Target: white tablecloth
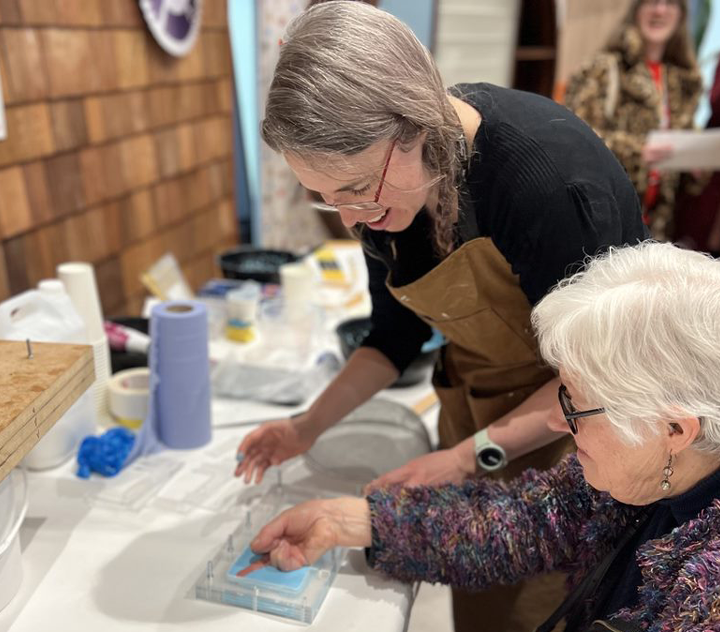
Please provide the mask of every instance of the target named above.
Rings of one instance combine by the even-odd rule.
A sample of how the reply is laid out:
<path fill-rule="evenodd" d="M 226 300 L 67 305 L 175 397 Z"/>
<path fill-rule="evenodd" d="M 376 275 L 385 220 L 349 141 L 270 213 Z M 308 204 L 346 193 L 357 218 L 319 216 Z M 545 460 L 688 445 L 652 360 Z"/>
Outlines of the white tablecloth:
<path fill-rule="evenodd" d="M 233 607 L 196 600 L 191 592 L 202 566 L 236 525 L 237 517 L 196 508 L 184 514 L 160 507 L 151 501 L 138 511 L 93 505 L 83 498 L 83 482 L 72 479 L 72 463 L 51 472 L 30 474 L 30 508 L 20 532 L 24 575 L 21 591 L 0 615 L 0 630 L 15 632 L 62 632 L 140 630 L 155 631 L 176 630 L 286 632 L 307 626 Z M 413 597 L 412 587 L 385 578 L 367 569 L 363 551 L 350 551 L 313 625 L 313 630 L 395 632 L 405 629 Z M 258 403 L 214 401 L 213 416 L 215 423 L 254 418 L 259 419 L 287 414 L 287 410 Z M 412 406 L 431 390 L 427 383 L 415 387 L 385 391 L 382 395 Z M 253 427 L 214 430 L 213 446 L 238 440 Z M 436 437 L 437 407 L 423 415 L 424 422 Z M 198 452 L 179 453 L 188 466 L 198 457 Z M 234 463 L 226 463 L 230 478 Z"/>
<path fill-rule="evenodd" d="M 53 471 L 29 474 L 30 509 L 20 531 L 24 577 L 19 594 L 0 614 L 0 632 L 90 632 L 192 630 L 211 632 L 250 630 L 254 632 L 287 632 L 307 626 L 225 605 L 194 599 L 193 586 L 204 565 L 237 525 L 237 514 L 196 508 L 181 514 L 150 500 L 142 509 L 108 508 L 84 499 L 88 484 L 75 479 L 73 462 Z M 329 632 L 398 632 L 405 629 L 413 599 L 413 587 L 386 579 L 367 568 L 363 551 L 350 551 L 311 627 Z M 213 422 L 217 427 L 229 423 L 282 417 L 301 410 L 245 401 L 215 400 L 213 404 Z M 211 344 L 210 356 L 215 362 L 232 354 L 248 361 L 267 352 L 261 341 L 242 347 L 218 339 Z M 380 396 L 414 407 L 432 391 L 428 381 L 413 387 L 385 390 Z M 354 307 L 355 315 L 369 311 L 361 250 L 342 249 L 358 260 L 350 267 L 355 286 L 365 292 L 364 299 Z M 215 428 L 211 448 L 238 441 L 254 427 L 245 425 L 235 428 Z M 181 473 L 208 456 L 207 450 L 160 453 L 183 460 Z M 319 343 L 338 350 L 333 330 L 338 321 L 349 316 L 347 309 L 325 318 L 326 339 Z M 421 415 L 434 445 L 437 445 L 437 406 Z M 227 458 L 227 476 L 231 479 L 234 466 L 231 453 Z"/>

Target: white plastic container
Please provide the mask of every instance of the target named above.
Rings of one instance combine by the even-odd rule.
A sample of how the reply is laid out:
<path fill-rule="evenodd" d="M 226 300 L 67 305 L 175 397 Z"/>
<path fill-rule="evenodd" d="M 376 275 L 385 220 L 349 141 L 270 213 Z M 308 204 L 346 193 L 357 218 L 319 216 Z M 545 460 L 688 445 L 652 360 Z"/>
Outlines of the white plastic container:
<path fill-rule="evenodd" d="M 24 471 L 15 468 L 0 484 L 0 611 L 6 607 L 17 593 L 22 582 L 23 573 L 22 569 L 20 545 L 18 533 L 28 507 L 27 483 Z"/>
<path fill-rule="evenodd" d="M 76 310 L 85 326 L 87 334 L 86 340 L 93 347 L 95 376 L 95 381 L 91 387 L 97 422 L 103 425 L 109 421 L 109 414 L 107 396 L 108 383 L 111 373 L 110 352 L 107 337 L 104 328 L 102 311 L 94 268 L 90 263 L 82 262 L 66 262 L 57 266 L 57 275 Z"/>
<path fill-rule="evenodd" d="M 50 342 L 87 344 L 87 335 L 84 324 L 59 281 L 50 280 L 41 282 L 39 290 L 29 290 L 0 304 L 0 338 L 11 340 L 22 340 L 29 339 L 33 342 Z M 95 431 L 95 416 L 92 394 L 87 390 L 47 433 L 25 458 L 23 464 L 31 469 L 48 469 L 62 464 L 74 455 L 82 439 Z"/>
<path fill-rule="evenodd" d="M 283 296 L 286 310 L 289 315 L 300 315 L 304 312 L 307 305 L 312 302 L 314 296 L 315 280 L 315 272 L 305 260 L 297 262 L 289 263 L 280 266 L 279 271 Z"/>

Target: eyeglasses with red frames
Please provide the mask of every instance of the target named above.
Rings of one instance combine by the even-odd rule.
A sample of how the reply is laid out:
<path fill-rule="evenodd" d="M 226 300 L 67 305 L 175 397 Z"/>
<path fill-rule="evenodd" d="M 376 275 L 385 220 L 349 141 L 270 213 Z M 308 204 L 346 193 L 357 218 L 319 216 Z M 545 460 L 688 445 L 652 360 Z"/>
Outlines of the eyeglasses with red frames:
<path fill-rule="evenodd" d="M 338 212 L 342 210 L 367 213 L 376 213 L 385 209 L 379 202 L 379 200 L 385 181 L 385 179 L 396 142 L 396 140 L 393 140 L 386 158 L 378 188 L 373 201 L 350 203 L 331 204 L 321 203 L 313 203 L 313 208 L 326 211 L 333 211 Z"/>
<path fill-rule="evenodd" d="M 605 413 L 605 408 L 599 408 L 583 411 L 577 411 L 575 408 L 564 384 L 561 384 L 558 390 L 558 394 L 559 402 L 565 418 L 573 435 L 578 433 L 577 419 L 579 418 L 591 416 Z"/>

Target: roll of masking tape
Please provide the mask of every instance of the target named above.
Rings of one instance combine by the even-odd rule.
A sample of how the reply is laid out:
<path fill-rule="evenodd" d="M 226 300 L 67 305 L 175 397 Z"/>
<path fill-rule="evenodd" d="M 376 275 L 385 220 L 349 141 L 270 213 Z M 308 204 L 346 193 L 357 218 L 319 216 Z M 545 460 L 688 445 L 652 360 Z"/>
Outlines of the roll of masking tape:
<path fill-rule="evenodd" d="M 147 415 L 149 400 L 149 386 L 150 372 L 149 368 L 137 368 L 121 371 L 113 375 L 109 382 L 109 405 L 110 411 L 117 423 L 134 430 L 140 428 Z"/>

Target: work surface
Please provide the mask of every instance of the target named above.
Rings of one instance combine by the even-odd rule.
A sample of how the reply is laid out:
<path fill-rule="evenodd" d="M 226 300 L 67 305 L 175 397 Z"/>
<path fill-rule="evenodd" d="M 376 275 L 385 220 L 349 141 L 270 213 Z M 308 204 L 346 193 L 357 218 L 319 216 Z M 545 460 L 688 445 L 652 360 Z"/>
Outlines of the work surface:
<path fill-rule="evenodd" d="M 102 506 L 87 500 L 85 482 L 74 479 L 72 463 L 50 472 L 30 474 L 30 508 L 20 533 L 23 552 L 24 581 L 17 597 L 0 615 L 0 630 L 13 632 L 64 631 L 176 630 L 286 632 L 308 626 L 232 607 L 194 599 L 193 586 L 206 561 L 238 523 L 238 515 L 195 507 L 182 514 L 151 499 L 141 510 Z M 363 550 L 354 550 L 349 553 L 313 625 L 316 630 L 393 632 L 404 630 L 412 603 L 413 587 L 387 579 L 367 568 Z M 289 412 L 269 405 L 223 400 L 212 403 L 214 424 L 272 417 Z M 203 450 L 161 453 L 183 464 L 183 472 L 195 462 L 234 446 L 253 426 L 215 429 L 211 446 Z M 428 383 L 409 388 L 385 391 L 382 395 L 412 406 L 431 390 Z M 299 460 L 287 472 L 300 484 L 313 486 L 318 481 Z M 436 430 L 437 407 L 422 417 L 432 434 Z M 222 465 L 230 478 L 235 464 L 228 457 Z"/>

